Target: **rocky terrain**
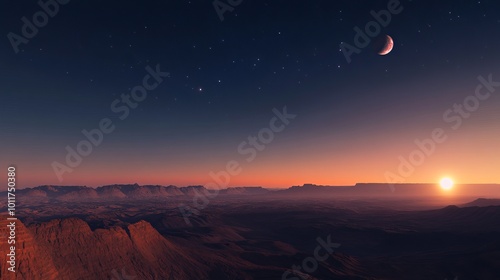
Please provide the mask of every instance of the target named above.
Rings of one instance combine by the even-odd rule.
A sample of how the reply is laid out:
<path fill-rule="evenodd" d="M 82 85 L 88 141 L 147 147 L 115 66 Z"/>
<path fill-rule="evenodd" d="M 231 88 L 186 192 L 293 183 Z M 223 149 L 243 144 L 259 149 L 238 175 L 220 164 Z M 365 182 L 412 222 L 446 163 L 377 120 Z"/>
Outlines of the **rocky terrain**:
<path fill-rule="evenodd" d="M 0 217 L 1 279 L 49 280 L 54 279 L 114 279 L 174 279 L 178 280 L 199 279 L 227 280 L 232 279 L 372 279 L 499 279 L 500 271 L 500 207 L 497 200 L 476 198 L 453 205 L 449 204 L 450 199 L 392 198 L 385 199 L 375 198 L 315 196 L 314 191 L 321 194 L 330 189 L 315 186 L 295 187 L 281 192 L 259 188 L 237 188 L 220 191 L 218 196 L 210 198 L 207 204 L 186 216 L 180 209 L 181 205 L 193 205 L 193 198 L 203 187 L 178 188 L 171 186 L 114 185 L 99 188 L 43 186 L 19 191 L 16 228 L 16 274 L 7 271 L 8 233 L 6 216 Z M 296 198 L 289 193 L 300 193 Z M 334 243 L 339 246 L 325 246 Z"/>

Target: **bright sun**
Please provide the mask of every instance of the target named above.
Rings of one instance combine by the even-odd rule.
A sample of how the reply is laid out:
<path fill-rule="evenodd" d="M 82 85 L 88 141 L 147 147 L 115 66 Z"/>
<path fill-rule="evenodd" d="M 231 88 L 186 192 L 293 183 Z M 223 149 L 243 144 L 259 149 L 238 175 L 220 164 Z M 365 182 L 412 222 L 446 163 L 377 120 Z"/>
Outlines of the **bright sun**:
<path fill-rule="evenodd" d="M 449 190 L 453 188 L 454 183 L 453 182 L 450 178 L 443 178 L 440 182 L 440 184 L 441 188 L 445 190 Z"/>

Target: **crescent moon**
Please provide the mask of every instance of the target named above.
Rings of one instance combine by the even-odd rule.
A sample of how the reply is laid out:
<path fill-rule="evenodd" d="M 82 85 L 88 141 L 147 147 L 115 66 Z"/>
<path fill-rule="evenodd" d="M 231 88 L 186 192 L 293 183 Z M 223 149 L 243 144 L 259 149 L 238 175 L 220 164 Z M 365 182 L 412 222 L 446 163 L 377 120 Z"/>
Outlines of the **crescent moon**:
<path fill-rule="evenodd" d="M 392 50 L 394 45 L 393 39 L 388 35 L 386 35 L 386 41 L 384 46 L 380 52 L 377 54 L 381 55 L 385 55 L 389 54 Z"/>

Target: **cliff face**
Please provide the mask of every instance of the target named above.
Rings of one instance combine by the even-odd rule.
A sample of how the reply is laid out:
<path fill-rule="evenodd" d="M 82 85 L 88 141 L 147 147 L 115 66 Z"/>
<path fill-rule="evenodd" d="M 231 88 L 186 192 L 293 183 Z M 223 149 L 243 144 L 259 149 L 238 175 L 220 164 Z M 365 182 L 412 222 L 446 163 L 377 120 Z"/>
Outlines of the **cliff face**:
<path fill-rule="evenodd" d="M 54 220 L 27 228 L 18 220 L 16 227 L 17 236 L 16 251 L 17 273 L 8 272 L 7 256 L 3 253 L 0 258 L 1 264 L 1 279 L 15 279 L 38 280 L 63 279 L 165 279 L 165 275 L 170 275 L 168 279 L 205 279 L 209 277 L 202 272 L 210 271 L 208 267 L 191 258 L 179 248 L 159 234 L 149 223 L 142 221 L 130 225 L 126 228 L 99 229 L 92 231 L 86 222 L 73 218 L 61 220 Z M 7 252 L 9 246 L 5 243 L 6 238 L 2 237 L 0 248 L 1 252 Z M 6 233 L 7 223 L 3 218 L 1 222 L 2 233 Z"/>
<path fill-rule="evenodd" d="M 9 247 L 15 244 L 8 244 L 7 240 L 9 233 L 7 226 L 9 223 L 4 215 L 0 219 L 0 252 L 3 252 L 0 256 L 0 279 L 4 280 L 25 279 L 31 279 L 35 280 L 40 279 L 60 279 L 57 269 L 51 257 L 47 257 L 47 249 L 42 245 L 38 244 L 31 231 L 24 226 L 20 221 L 16 221 L 16 252 L 16 272 L 14 273 L 8 271 L 9 264 L 7 263 L 8 259 L 7 253 L 10 251 Z"/>

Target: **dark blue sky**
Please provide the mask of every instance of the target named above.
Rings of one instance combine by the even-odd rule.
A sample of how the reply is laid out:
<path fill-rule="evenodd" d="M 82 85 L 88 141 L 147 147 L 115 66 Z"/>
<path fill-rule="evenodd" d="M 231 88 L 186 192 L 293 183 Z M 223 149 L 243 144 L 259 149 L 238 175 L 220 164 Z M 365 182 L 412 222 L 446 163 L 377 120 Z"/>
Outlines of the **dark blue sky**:
<path fill-rule="evenodd" d="M 25 172 L 24 185 L 59 184 L 147 183 L 203 184 L 208 172 L 221 169 L 227 160 L 238 159 L 237 145 L 267 124 L 273 115 L 272 109 L 285 107 L 298 116 L 245 171 L 234 183 L 282 186 L 307 180 L 318 183 L 353 183 L 359 180 L 383 181 L 383 170 L 397 164 L 397 155 L 411 148 L 391 151 L 391 146 L 410 146 L 415 137 L 424 137 L 435 127 L 441 125 L 441 113 L 474 91 L 478 76 L 499 73 L 500 4 L 496 1 L 400 1 L 404 9 L 380 33 L 392 36 L 396 45 L 388 56 L 380 56 L 369 47 L 353 57 L 350 65 L 339 50 L 340 41 L 353 44 L 354 28 L 373 20 L 370 11 L 386 9 L 388 1 L 256 1 L 244 0 L 220 21 L 211 1 L 75 1 L 61 6 L 57 14 L 15 53 L 7 35 L 11 32 L 21 35 L 22 17 L 32 18 L 41 8 L 35 1 L 5 1 L 0 4 L 0 29 L 4 39 L 0 41 L 1 144 L 6 164 L 15 163 Z M 63 163 L 67 145 L 74 146 L 82 139 L 82 129 L 95 129 L 102 118 L 110 118 L 116 127 L 81 165 L 59 182 L 50 163 L 56 161 Z M 171 75 L 122 121 L 109 109 L 112 102 L 141 83 L 148 65 L 154 68 L 158 64 Z M 479 123 L 487 128 L 477 134 L 487 138 L 498 134 L 498 118 L 492 114 L 500 105 L 496 97 L 478 112 L 468 128 L 457 132 L 456 141 L 463 140 Z M 342 168 L 355 170 L 364 156 L 373 155 L 368 159 L 374 169 L 370 175 L 354 173 L 345 176 Z M 429 173 L 416 174 L 415 181 L 434 180 Z M 382 156 L 387 159 L 380 169 L 373 159 Z M 471 176 L 469 180 L 488 181 L 493 179 Z M 374 150 L 384 150 L 383 154 L 372 155 L 371 142 Z M 449 147 L 460 147 L 462 142 L 451 142 Z M 448 168 L 456 172 L 465 167 Z"/>

